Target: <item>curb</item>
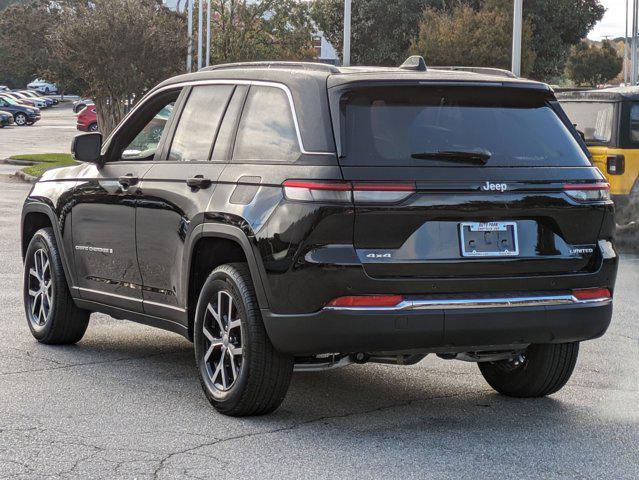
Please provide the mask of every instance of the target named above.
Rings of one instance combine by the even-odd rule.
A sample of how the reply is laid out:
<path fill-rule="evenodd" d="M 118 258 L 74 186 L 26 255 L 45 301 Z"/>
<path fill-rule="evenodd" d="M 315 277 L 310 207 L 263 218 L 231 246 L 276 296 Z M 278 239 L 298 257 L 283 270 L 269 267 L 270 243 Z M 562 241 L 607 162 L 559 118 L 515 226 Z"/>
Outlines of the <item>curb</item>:
<path fill-rule="evenodd" d="M 14 175 L 17 178 L 27 183 L 35 183 L 38 179 L 38 177 L 36 177 L 29 175 L 25 173 L 21 170 L 17 170 Z"/>
<path fill-rule="evenodd" d="M 11 158 L 4 160 L 3 163 L 12 165 L 23 166 L 30 166 L 38 164 L 40 162 L 36 162 L 27 160 L 22 160 L 10 159 Z"/>

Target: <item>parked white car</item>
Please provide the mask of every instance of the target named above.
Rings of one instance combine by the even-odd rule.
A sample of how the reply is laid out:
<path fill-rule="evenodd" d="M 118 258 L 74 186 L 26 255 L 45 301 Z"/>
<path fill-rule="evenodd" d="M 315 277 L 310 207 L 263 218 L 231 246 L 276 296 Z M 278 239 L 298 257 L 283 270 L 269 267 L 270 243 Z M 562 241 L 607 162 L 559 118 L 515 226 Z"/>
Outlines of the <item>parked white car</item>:
<path fill-rule="evenodd" d="M 53 93 L 57 92 L 57 86 L 42 79 L 37 79 L 27 85 L 27 89 L 36 90 L 40 92 L 48 94 L 49 93 Z"/>

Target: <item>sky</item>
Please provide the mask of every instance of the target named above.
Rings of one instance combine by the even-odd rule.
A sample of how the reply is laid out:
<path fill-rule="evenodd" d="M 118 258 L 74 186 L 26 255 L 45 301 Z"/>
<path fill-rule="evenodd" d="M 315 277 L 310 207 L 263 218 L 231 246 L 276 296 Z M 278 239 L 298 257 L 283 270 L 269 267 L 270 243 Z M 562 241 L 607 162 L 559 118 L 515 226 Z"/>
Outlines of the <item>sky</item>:
<path fill-rule="evenodd" d="M 602 20 L 596 24 L 592 31 L 587 36 L 592 40 L 600 40 L 607 37 L 622 37 L 625 33 L 625 27 L 624 23 L 625 17 L 626 0 L 599 0 L 602 5 L 607 9 L 605 14 Z M 632 6 L 632 1 L 629 5 Z"/>

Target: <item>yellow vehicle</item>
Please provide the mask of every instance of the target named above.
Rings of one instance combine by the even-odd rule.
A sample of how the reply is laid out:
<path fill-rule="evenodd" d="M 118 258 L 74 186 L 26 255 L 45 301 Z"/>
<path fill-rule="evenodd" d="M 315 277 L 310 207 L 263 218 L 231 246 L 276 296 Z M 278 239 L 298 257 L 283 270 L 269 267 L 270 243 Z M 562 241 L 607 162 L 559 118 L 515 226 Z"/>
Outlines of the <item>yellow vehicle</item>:
<path fill-rule="evenodd" d="M 639 87 L 618 87 L 606 89 L 564 92 L 556 95 L 566 113 L 583 137 L 592 155 L 592 159 L 597 167 L 604 173 L 610 184 L 612 197 L 617 207 L 617 216 L 619 223 L 627 223 L 632 220 L 638 220 L 639 202 Z"/>

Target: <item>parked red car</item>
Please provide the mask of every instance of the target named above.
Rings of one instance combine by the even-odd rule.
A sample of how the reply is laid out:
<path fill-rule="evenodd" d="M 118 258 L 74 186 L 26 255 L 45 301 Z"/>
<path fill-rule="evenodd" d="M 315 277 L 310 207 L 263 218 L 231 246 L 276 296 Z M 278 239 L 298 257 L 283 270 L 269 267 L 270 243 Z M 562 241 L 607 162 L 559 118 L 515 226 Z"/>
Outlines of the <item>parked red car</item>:
<path fill-rule="evenodd" d="M 80 111 L 77 116 L 77 122 L 76 126 L 78 130 L 83 131 L 93 132 L 98 131 L 97 115 L 95 105 L 89 105 Z"/>

